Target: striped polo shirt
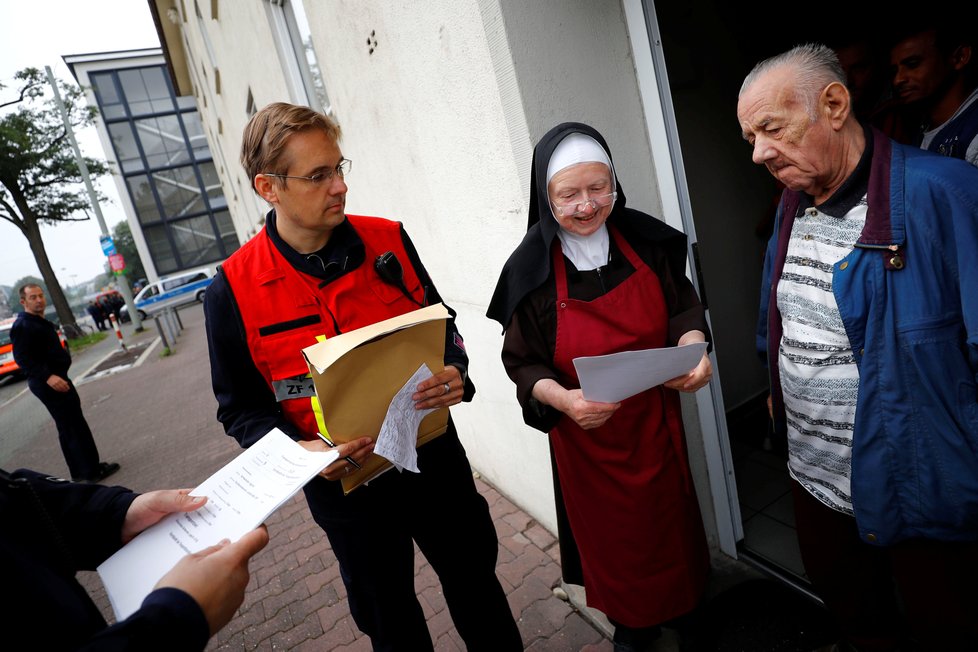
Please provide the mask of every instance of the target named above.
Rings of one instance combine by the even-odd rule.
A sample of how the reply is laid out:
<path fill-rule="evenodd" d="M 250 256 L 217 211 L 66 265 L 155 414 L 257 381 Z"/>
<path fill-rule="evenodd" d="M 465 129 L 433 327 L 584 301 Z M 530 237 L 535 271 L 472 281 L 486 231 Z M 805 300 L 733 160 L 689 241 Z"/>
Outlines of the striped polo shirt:
<path fill-rule="evenodd" d="M 783 333 L 779 348 L 779 368 L 787 419 L 788 465 L 790 475 L 822 503 L 844 513 L 853 514 L 850 490 L 851 457 L 854 421 L 858 395 L 858 370 L 832 289 L 833 266 L 851 253 L 864 225 L 867 209 L 868 157 L 864 157 L 850 178 L 822 205 L 814 207 L 810 197 L 804 196 L 792 228 L 784 267 L 777 289 L 777 304 L 782 317 Z"/>

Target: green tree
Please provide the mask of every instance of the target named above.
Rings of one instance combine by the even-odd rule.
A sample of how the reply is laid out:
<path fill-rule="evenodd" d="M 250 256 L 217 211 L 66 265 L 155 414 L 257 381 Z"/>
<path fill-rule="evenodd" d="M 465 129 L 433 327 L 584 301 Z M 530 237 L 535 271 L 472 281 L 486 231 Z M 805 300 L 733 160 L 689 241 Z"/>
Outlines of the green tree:
<path fill-rule="evenodd" d="M 145 271 L 134 240 L 129 223 L 124 220 L 113 226 L 112 236 L 114 244 L 118 253 L 122 254 L 125 261 L 126 269 L 125 273 L 131 286 L 134 282 L 146 276 Z"/>
<path fill-rule="evenodd" d="M 0 101 L 0 154 L 0 217 L 15 226 L 26 237 L 44 281 L 48 298 L 53 305 L 62 324 L 75 324 L 75 319 L 46 252 L 39 225 L 89 219 L 90 204 L 66 129 L 45 75 L 37 68 L 27 68 L 14 75 L 16 89 Z M 82 90 L 76 86 L 59 82 L 59 90 L 69 114 L 69 122 L 76 128 L 92 124 L 97 110 L 86 106 Z M 86 165 L 93 176 L 108 172 L 103 162 L 86 157 Z M 8 88 L 0 83 L 0 92 Z"/>

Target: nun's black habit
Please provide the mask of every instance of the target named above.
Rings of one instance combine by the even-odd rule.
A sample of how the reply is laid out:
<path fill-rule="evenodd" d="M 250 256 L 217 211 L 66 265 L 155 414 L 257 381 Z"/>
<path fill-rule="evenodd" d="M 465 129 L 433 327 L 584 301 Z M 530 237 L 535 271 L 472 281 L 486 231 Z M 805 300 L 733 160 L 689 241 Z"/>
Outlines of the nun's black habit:
<path fill-rule="evenodd" d="M 658 387 L 628 399 L 603 427 L 581 432 L 570 418 L 531 397 L 533 386 L 543 378 L 553 379 L 569 390 L 579 387 L 575 377 L 554 357 L 558 338 L 558 293 L 564 291 L 568 302 L 595 311 L 609 293 L 640 298 L 630 305 L 638 315 L 651 309 L 659 332 L 656 346 L 672 346 L 690 329 L 708 333 L 703 307 L 685 274 L 686 236 L 645 213 L 627 208 L 624 192 L 617 183 L 618 197 L 606 221 L 609 229 L 609 263 L 598 270 L 580 272 L 560 253 L 559 226 L 551 212 L 547 189 L 547 167 L 556 146 L 575 131 L 593 137 L 612 156 L 601 134 L 581 123 L 564 123 L 549 131 L 534 149 L 527 234 L 504 266 L 487 314 L 505 327 L 503 362 L 516 387 L 526 424 L 550 434 L 564 580 L 586 586 L 589 604 L 604 611 L 613 621 L 631 627 L 648 627 L 682 615 L 695 607 L 703 588 L 709 559 L 689 470 L 676 391 Z M 617 332 L 588 332 L 589 341 L 615 342 Z M 557 282 L 556 261 L 566 271 L 566 284 Z M 603 450 L 584 450 L 600 439 Z M 614 462 L 622 456 L 634 464 Z"/>

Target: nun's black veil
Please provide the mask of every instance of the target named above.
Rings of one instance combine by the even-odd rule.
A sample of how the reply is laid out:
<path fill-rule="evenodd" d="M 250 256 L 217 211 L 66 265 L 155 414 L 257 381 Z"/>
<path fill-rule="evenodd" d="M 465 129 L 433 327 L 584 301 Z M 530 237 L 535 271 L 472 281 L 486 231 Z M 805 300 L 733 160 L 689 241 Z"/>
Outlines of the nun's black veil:
<path fill-rule="evenodd" d="M 585 134 L 595 139 L 608 152 L 609 160 L 613 160 L 609 147 L 601 134 L 591 127 L 581 123 L 567 122 L 556 126 L 544 135 L 534 149 L 531 172 L 527 232 L 522 241 L 504 265 L 486 314 L 506 328 L 519 302 L 529 293 L 544 283 L 550 274 L 551 262 L 550 249 L 559 227 L 551 212 L 548 196 L 546 174 L 550 159 L 556 147 L 564 138 L 573 133 Z M 626 198 L 616 174 L 618 197 L 608 218 L 608 223 L 642 238 L 661 243 L 669 254 L 671 267 L 684 275 L 686 254 L 685 235 L 647 214 L 626 207 Z"/>

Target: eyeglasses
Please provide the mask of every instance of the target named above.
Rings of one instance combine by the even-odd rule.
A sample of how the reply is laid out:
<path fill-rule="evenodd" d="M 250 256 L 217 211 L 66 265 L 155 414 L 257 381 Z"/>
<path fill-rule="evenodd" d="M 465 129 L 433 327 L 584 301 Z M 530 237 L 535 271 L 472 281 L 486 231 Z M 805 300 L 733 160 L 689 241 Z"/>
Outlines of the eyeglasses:
<path fill-rule="evenodd" d="M 617 199 L 617 192 L 608 193 L 608 194 L 593 196 L 584 201 L 575 200 L 564 204 L 553 203 L 555 209 L 562 217 L 575 217 L 583 214 L 588 207 L 596 211 L 609 205 Z"/>
<path fill-rule="evenodd" d="M 308 181 L 316 185 L 320 185 L 327 183 L 333 179 L 334 175 L 342 179 L 349 173 L 352 167 L 352 160 L 343 158 L 335 168 L 326 170 L 311 176 L 302 176 L 267 173 L 261 173 L 265 176 L 283 179 L 296 179 Z"/>

